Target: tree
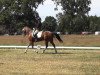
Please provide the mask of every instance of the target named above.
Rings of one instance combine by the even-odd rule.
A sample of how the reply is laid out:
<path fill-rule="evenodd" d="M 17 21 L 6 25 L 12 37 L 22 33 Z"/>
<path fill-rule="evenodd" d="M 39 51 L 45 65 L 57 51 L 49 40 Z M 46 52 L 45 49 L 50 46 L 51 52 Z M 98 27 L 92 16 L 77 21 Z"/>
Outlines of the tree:
<path fill-rule="evenodd" d="M 100 31 L 100 17 L 94 16 L 89 16 L 90 23 L 89 28 L 91 32 Z"/>
<path fill-rule="evenodd" d="M 0 0 L 0 25 L 4 25 L 6 29 L 6 31 L 7 29 L 9 33 L 15 32 L 19 30 L 19 27 L 21 29 L 23 25 L 28 25 L 29 27 L 33 27 L 34 25 L 34 19 L 36 11 L 35 11 L 40 3 L 43 3 L 44 0 Z"/>
<path fill-rule="evenodd" d="M 60 23 L 59 25 L 60 27 L 58 28 L 63 27 L 61 31 L 65 30 L 69 32 L 70 33 L 72 33 L 77 32 L 75 33 L 87 30 L 89 30 L 89 20 L 87 19 L 88 15 L 88 13 L 90 10 L 89 4 L 90 5 L 91 4 L 91 0 L 53 0 L 57 5 L 61 5 L 63 10 L 64 11 L 62 16 L 61 16 L 60 20 L 58 19 Z M 65 21 L 67 22 L 64 22 Z M 61 23 L 62 22 L 64 23 Z M 63 29 L 64 28 L 66 29 Z"/>
<path fill-rule="evenodd" d="M 44 23 L 43 21 L 43 25 L 42 29 L 45 30 L 56 31 L 57 27 L 57 23 L 55 18 L 51 16 L 47 16 L 45 19 Z"/>

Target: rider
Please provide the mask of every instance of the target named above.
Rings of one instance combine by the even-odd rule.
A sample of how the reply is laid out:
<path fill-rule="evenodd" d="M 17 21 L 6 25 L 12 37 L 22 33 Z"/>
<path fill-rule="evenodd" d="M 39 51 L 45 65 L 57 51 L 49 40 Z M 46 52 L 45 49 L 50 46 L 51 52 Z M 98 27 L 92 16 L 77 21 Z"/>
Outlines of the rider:
<path fill-rule="evenodd" d="M 38 12 L 35 12 L 35 30 L 33 36 L 34 34 L 35 41 L 37 41 L 37 35 L 38 31 L 42 30 L 41 29 L 42 23 L 41 22 L 41 18 L 39 16 Z"/>

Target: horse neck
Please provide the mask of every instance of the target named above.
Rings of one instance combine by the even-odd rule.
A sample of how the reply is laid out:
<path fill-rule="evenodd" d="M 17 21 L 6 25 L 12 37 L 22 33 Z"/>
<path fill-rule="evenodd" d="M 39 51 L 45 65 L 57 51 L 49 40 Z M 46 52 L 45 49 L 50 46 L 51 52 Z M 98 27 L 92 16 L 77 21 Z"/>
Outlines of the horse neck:
<path fill-rule="evenodd" d="M 31 35 L 29 34 L 33 31 L 31 29 L 27 29 L 26 34 L 29 35 Z"/>

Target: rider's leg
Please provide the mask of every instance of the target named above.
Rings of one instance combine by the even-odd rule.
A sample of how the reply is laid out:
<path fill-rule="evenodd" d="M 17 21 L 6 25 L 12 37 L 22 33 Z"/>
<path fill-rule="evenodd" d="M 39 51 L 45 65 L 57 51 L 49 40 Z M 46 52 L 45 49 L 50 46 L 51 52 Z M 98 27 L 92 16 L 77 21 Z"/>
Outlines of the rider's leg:
<path fill-rule="evenodd" d="M 37 41 L 37 34 L 34 35 L 35 41 Z"/>
<path fill-rule="evenodd" d="M 34 33 L 34 36 L 36 42 L 37 40 L 37 35 L 38 31 L 37 29 Z"/>

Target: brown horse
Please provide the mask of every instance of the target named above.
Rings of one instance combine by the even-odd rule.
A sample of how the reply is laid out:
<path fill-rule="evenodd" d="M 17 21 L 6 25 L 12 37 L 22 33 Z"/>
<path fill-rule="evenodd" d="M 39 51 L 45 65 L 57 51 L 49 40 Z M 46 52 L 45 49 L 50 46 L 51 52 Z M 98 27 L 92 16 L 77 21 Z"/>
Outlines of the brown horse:
<path fill-rule="evenodd" d="M 37 39 L 37 42 L 44 40 L 45 42 L 46 47 L 45 48 L 43 51 L 43 53 L 44 53 L 48 46 L 48 42 L 50 42 L 53 46 L 55 50 L 55 53 L 57 53 L 57 51 L 54 43 L 53 40 L 54 34 L 56 37 L 59 41 L 59 42 L 63 43 L 63 42 L 60 37 L 57 33 L 55 33 L 48 31 L 43 31 L 40 38 Z M 29 44 L 27 47 L 26 51 L 25 49 L 25 53 L 26 53 L 30 45 L 32 45 L 32 49 L 33 48 L 35 40 L 35 38 L 31 35 L 33 34 L 32 31 L 34 31 L 30 28 L 26 26 L 22 29 L 22 31 L 25 36 L 27 35 L 30 43 Z"/>

